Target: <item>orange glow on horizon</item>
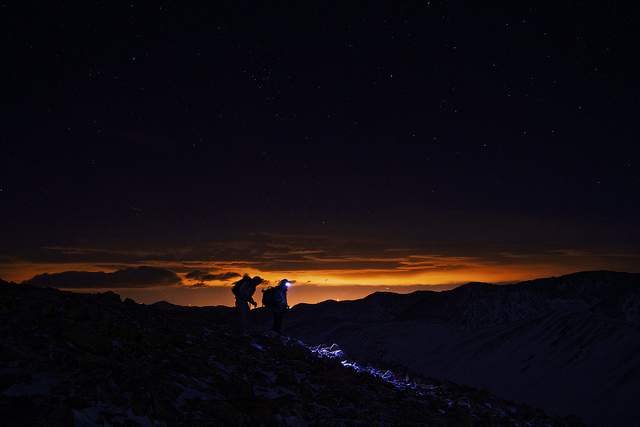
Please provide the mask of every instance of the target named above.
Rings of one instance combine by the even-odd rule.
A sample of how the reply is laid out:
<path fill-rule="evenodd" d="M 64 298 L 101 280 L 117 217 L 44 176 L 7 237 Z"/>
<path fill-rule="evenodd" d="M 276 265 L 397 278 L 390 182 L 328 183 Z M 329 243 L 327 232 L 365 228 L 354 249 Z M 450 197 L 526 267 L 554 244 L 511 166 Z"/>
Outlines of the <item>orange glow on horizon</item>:
<path fill-rule="evenodd" d="M 421 271 L 417 269 L 390 269 L 358 268 L 264 271 L 259 268 L 246 266 L 229 266 L 220 270 L 221 263 L 215 263 L 215 273 L 235 272 L 246 273 L 252 275 L 258 275 L 272 282 L 285 278 L 294 280 L 299 284 L 311 284 L 331 286 L 352 285 L 430 285 L 453 284 L 477 281 L 494 283 L 524 280 L 544 276 L 566 274 L 577 270 L 571 266 L 551 265 L 518 265 L 498 266 L 469 265 L 463 269 L 447 271 Z M 8 281 L 21 282 L 38 274 L 47 273 L 51 274 L 69 271 L 114 272 L 116 268 L 102 267 L 98 264 L 68 263 L 17 263 L 0 265 L 0 278 Z M 149 265 L 173 270 L 178 266 L 174 263 L 147 262 L 139 265 Z M 178 273 L 185 285 L 193 285 L 199 281 L 185 278 L 185 273 Z M 208 265 L 204 264 L 192 269 L 206 269 Z M 212 285 L 221 285 L 220 281 Z"/>
<path fill-rule="evenodd" d="M 502 253 L 489 257 L 455 256 L 419 254 L 384 256 L 322 256 L 315 251 L 309 251 L 287 259 L 269 258 L 248 261 L 236 260 L 207 261 L 203 260 L 175 261 L 153 260 L 135 263 L 73 263 L 0 262 L 0 278 L 20 283 L 38 274 L 72 271 L 112 272 L 126 267 L 151 266 L 170 270 L 179 275 L 182 283 L 172 286 L 150 286 L 141 288 L 118 288 L 114 290 L 124 296 L 130 296 L 139 301 L 148 303 L 163 299 L 185 305 L 199 305 L 232 304 L 230 293 L 226 291 L 234 279 L 224 281 L 212 280 L 197 288 L 193 286 L 199 281 L 186 278 L 187 272 L 197 270 L 216 274 L 231 273 L 258 275 L 273 283 L 283 278 L 295 281 L 296 287 L 314 285 L 319 288 L 308 287 L 298 293 L 296 302 L 316 302 L 326 299 L 352 299 L 364 296 L 375 287 L 404 292 L 434 285 L 453 285 L 474 281 L 494 283 L 511 282 L 571 273 L 577 271 L 607 269 L 626 271 L 640 256 L 612 254 L 594 255 L 585 252 L 565 250 L 533 255 Z M 99 289 L 87 289 L 83 291 L 95 292 Z"/>

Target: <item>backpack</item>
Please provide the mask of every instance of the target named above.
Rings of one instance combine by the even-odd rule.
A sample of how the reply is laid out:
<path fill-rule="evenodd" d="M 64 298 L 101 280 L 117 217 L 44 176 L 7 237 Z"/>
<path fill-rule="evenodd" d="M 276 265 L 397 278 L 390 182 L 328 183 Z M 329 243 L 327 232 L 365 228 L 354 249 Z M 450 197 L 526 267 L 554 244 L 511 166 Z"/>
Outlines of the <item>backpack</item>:
<path fill-rule="evenodd" d="M 272 308 L 276 306 L 276 289 L 275 287 L 271 287 L 261 291 L 263 292 L 262 299 L 262 304 L 263 306 L 268 308 Z"/>
<path fill-rule="evenodd" d="M 246 280 L 240 280 L 233 285 L 232 291 L 235 296 L 244 301 L 248 301 L 251 297 L 252 292 L 251 285 L 250 281 Z"/>

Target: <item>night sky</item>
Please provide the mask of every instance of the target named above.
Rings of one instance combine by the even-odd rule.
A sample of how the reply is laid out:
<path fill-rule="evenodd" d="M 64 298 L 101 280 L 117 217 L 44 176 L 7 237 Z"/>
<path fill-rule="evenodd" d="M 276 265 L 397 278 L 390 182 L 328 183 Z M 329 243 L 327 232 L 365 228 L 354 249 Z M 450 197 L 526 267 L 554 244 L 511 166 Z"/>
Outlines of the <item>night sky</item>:
<path fill-rule="evenodd" d="M 638 138 L 640 63 L 637 59 L 638 13 L 624 2 L 499 2 L 390 2 L 384 5 L 357 2 L 285 3 L 207 2 L 199 7 L 176 1 L 142 2 L 47 2 L 31 7 L 24 2 L 3 1 L 0 8 L 3 53 L 0 152 L 0 278 L 21 281 L 43 272 L 124 270 L 147 265 L 158 270 L 141 271 L 131 283 L 107 277 L 100 287 L 118 288 L 144 302 L 162 298 L 186 304 L 227 303 L 231 280 L 246 272 L 275 280 L 284 277 L 297 281 L 299 301 L 360 295 L 376 284 L 403 290 L 475 280 L 502 282 L 594 269 L 640 271 L 640 168 Z M 87 288 L 66 276 L 68 288 Z"/>

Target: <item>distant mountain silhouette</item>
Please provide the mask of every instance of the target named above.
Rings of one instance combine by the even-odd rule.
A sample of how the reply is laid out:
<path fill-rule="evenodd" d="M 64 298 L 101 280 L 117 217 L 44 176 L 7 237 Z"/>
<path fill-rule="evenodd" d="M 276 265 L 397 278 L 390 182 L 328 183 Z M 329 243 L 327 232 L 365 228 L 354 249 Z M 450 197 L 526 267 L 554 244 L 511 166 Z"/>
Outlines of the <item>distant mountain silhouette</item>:
<path fill-rule="evenodd" d="M 150 305 L 150 307 L 152 307 L 160 310 L 169 311 L 183 311 L 188 309 L 189 308 L 178 305 L 173 304 L 163 300 L 164 301 L 159 301 Z"/>
<path fill-rule="evenodd" d="M 570 420 L 549 417 L 539 410 L 499 399 L 487 392 L 446 382 L 415 377 L 424 393 L 420 394 L 413 389 L 399 389 L 377 377 L 358 372 L 333 359 L 320 358 L 300 341 L 267 333 L 247 337 L 236 334 L 228 325 L 234 310 L 227 307 L 200 308 L 182 307 L 165 302 L 149 305 L 137 304 L 129 299 L 122 301 L 116 293 L 82 294 L 41 287 L 1 283 L 0 289 L 0 418 L 2 425 L 13 426 L 124 425 L 133 426 L 250 425 L 318 425 L 557 426 L 578 425 Z"/>
<path fill-rule="evenodd" d="M 348 353 L 365 360 L 405 366 L 415 372 L 487 389 L 503 397 L 526 402 L 556 414 L 575 414 L 595 425 L 640 425 L 640 413 L 635 406 L 636 396 L 640 395 L 640 274 L 593 271 L 505 285 L 470 283 L 449 291 L 438 292 L 420 291 L 409 294 L 375 293 L 361 300 L 340 302 L 328 301 L 314 305 L 300 304 L 293 309 L 288 319 L 287 332 L 310 343 L 338 342 Z"/>

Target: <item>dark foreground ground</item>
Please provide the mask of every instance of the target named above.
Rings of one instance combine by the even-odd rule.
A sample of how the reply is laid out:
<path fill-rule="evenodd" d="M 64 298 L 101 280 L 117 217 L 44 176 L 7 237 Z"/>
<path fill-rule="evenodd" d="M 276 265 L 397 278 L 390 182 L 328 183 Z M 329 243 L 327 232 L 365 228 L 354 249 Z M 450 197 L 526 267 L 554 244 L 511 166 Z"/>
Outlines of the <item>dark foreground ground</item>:
<path fill-rule="evenodd" d="M 109 425 L 145 426 L 198 425 L 324 425 L 555 426 L 580 425 L 573 418 L 553 418 L 525 405 L 500 400 L 487 392 L 431 379 L 414 378 L 428 394 L 419 395 L 413 390 L 400 390 L 378 378 L 346 368 L 337 360 L 319 358 L 299 341 L 261 333 L 245 336 L 236 335 L 226 323 L 231 313 L 224 309 L 174 309 L 170 306 L 146 306 L 122 300 L 114 293 L 86 295 L 0 282 L 0 421 L 6 426 Z"/>

